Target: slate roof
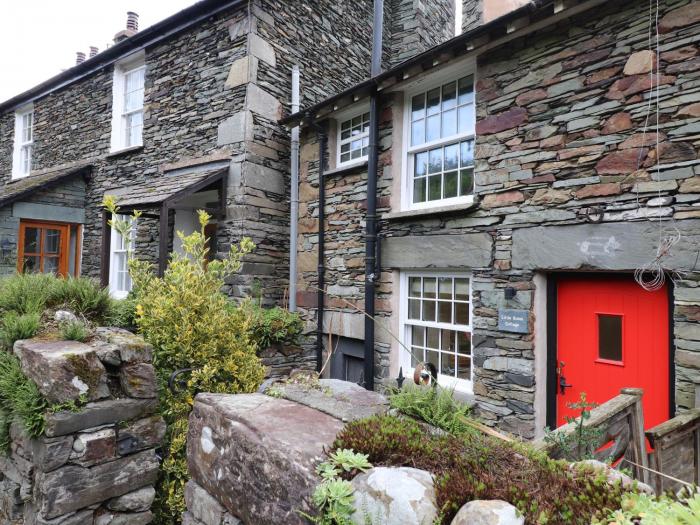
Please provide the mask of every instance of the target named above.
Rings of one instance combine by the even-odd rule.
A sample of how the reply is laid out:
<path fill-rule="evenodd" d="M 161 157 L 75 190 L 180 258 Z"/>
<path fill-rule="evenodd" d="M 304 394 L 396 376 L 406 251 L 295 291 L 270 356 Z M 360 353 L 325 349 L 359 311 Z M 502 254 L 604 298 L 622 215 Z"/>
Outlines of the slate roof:
<path fill-rule="evenodd" d="M 32 175 L 11 181 L 0 187 L 0 208 L 9 205 L 38 191 L 49 188 L 63 181 L 76 176 L 84 176 L 90 173 L 91 164 L 87 162 L 73 164 L 63 168 L 40 172 Z"/>
<path fill-rule="evenodd" d="M 172 201 L 191 194 L 204 188 L 213 182 L 222 178 L 227 172 L 229 168 L 217 168 L 181 174 L 167 174 L 159 177 L 151 178 L 135 184 L 106 190 L 104 194 L 114 196 L 120 208 L 154 208 L 166 201 Z"/>

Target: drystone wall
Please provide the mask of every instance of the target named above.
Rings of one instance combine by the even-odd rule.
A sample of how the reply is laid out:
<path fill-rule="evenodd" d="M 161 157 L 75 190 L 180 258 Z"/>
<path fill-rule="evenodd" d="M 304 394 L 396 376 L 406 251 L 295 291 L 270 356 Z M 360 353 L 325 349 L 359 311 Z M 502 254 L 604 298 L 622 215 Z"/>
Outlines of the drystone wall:
<path fill-rule="evenodd" d="M 99 328 L 95 338 L 85 344 L 71 341 L 48 342 L 36 339 L 16 342 L 14 350 L 21 362 L 23 372 L 34 381 L 47 401 L 52 404 L 75 401 L 84 396 L 89 402 L 76 411 L 64 410 L 47 413 L 45 436 L 30 438 L 19 423 L 12 423 L 10 430 L 11 441 L 8 452 L 0 457 L 0 523 L 11 525 L 86 525 L 144 525 L 152 521 L 150 507 L 155 495 L 154 485 L 158 475 L 159 459 L 155 451 L 165 434 L 165 421 L 156 414 L 158 406 L 155 375 L 151 361 L 152 349 L 139 337 L 121 329 Z"/>
<path fill-rule="evenodd" d="M 535 293 L 543 293 L 546 273 L 562 270 L 630 272 L 656 258 L 660 231 L 682 235 L 662 264 L 673 274 L 673 337 L 675 345 L 675 399 L 678 409 L 696 407 L 696 392 L 700 383 L 700 275 L 697 256 L 700 243 L 700 67 L 700 5 L 686 0 L 660 1 L 658 149 L 656 145 L 656 93 L 651 95 L 649 39 L 647 13 L 641 13 L 636 2 L 625 2 L 572 17 L 568 25 L 540 32 L 478 57 L 476 94 L 475 205 L 441 212 L 401 213 L 401 133 L 391 133 L 403 125 L 403 94 L 383 96 L 380 122 L 378 200 L 381 254 L 377 285 L 376 382 L 393 382 L 390 363 L 399 350 L 386 331 L 398 334 L 398 273 L 402 268 L 472 272 L 473 328 L 473 391 L 482 419 L 527 439 L 536 435 L 536 387 L 535 353 Z M 326 281 L 328 289 L 326 331 L 363 339 L 361 315 L 357 313 L 364 303 L 364 223 L 366 216 L 366 167 L 326 175 Z M 315 131 L 303 133 L 301 155 L 299 280 L 315 285 L 318 250 L 318 147 Z M 522 335 L 498 329 L 498 308 L 518 308 L 529 312 L 528 332 Z M 298 303 L 310 324 L 315 318 L 316 290 L 299 286 Z M 514 288 L 515 297 L 507 299 L 503 289 Z"/>

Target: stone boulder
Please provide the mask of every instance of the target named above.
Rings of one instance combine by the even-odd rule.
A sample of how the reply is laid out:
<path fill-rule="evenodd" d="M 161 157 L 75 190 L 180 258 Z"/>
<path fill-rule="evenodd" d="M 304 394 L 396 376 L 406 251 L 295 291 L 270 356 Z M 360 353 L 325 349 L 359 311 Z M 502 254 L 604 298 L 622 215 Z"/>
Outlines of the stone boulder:
<path fill-rule="evenodd" d="M 319 379 L 319 388 L 315 388 L 301 384 L 289 383 L 281 383 L 273 387 L 284 398 L 316 409 L 344 421 L 351 421 L 385 413 L 389 407 L 387 398 L 380 393 L 369 391 L 355 383 L 334 379 Z"/>
<path fill-rule="evenodd" d="M 23 373 L 37 384 L 40 391 L 50 403 L 61 403 L 78 400 L 83 394 L 91 401 L 107 398 L 111 395 L 108 387 L 106 370 L 93 348 L 82 343 L 74 341 L 60 341 L 20 340 L 15 343 L 14 352 L 20 360 Z"/>
<path fill-rule="evenodd" d="M 513 505 L 501 500 L 474 500 L 462 506 L 452 521 L 450 525 L 524 525 L 525 521 L 524 518 Z"/>
<path fill-rule="evenodd" d="M 369 517 L 373 522 L 385 525 L 432 525 L 438 513 L 432 475 L 428 472 L 408 467 L 389 468 L 385 467 L 375 467 L 355 477 L 351 482 L 355 490 L 354 494 L 356 511 L 352 517 L 353 524 L 364 525 Z"/>
<path fill-rule="evenodd" d="M 601 470 L 605 472 L 608 483 L 613 484 L 620 484 L 624 488 L 631 489 L 635 487 L 640 492 L 655 496 L 655 490 L 649 485 L 637 480 L 601 461 L 590 459 L 572 463 L 570 468 L 573 469 L 587 468 Z"/>
<path fill-rule="evenodd" d="M 188 465 L 191 478 L 232 515 L 248 525 L 300 525 L 308 523 L 298 512 L 314 513 L 311 496 L 320 480 L 315 471 L 317 464 L 324 459 L 324 449 L 329 449 L 343 425 L 341 421 L 319 411 L 300 404 L 259 394 L 226 395 L 222 394 L 198 394 L 190 417 L 187 444 Z"/>

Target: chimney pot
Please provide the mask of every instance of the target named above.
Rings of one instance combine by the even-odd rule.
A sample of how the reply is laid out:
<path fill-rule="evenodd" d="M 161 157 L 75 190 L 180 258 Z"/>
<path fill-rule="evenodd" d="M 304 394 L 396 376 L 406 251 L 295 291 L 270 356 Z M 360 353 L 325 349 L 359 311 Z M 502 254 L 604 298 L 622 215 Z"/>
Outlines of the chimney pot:
<path fill-rule="evenodd" d="M 128 11 L 127 14 L 127 21 L 126 28 L 127 30 L 137 32 L 138 30 L 138 22 L 139 16 L 136 12 Z"/>
<path fill-rule="evenodd" d="M 86 56 L 84 52 L 76 52 L 76 65 L 78 65 L 84 62 L 86 58 Z"/>
<path fill-rule="evenodd" d="M 91 58 L 97 55 L 99 51 L 98 47 L 94 46 L 90 46 L 89 58 Z"/>

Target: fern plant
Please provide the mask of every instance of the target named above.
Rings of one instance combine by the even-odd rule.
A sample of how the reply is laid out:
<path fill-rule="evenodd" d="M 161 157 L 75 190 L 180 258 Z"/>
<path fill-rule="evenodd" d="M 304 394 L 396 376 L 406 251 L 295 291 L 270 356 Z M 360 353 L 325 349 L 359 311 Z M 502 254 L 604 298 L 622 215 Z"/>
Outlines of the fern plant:
<path fill-rule="evenodd" d="M 406 415 L 423 421 L 450 433 L 455 434 L 463 434 L 471 429 L 462 419 L 468 417 L 471 411 L 469 406 L 456 400 L 454 396 L 454 390 L 437 387 L 416 386 L 410 384 L 391 393 L 389 397 L 390 406 Z"/>
<path fill-rule="evenodd" d="M 603 523 L 611 525 L 697 525 L 700 521 L 700 493 L 696 492 L 689 496 L 673 499 L 667 496 L 657 498 L 644 494 L 630 494 L 623 500 L 622 509 L 614 512 Z"/>

